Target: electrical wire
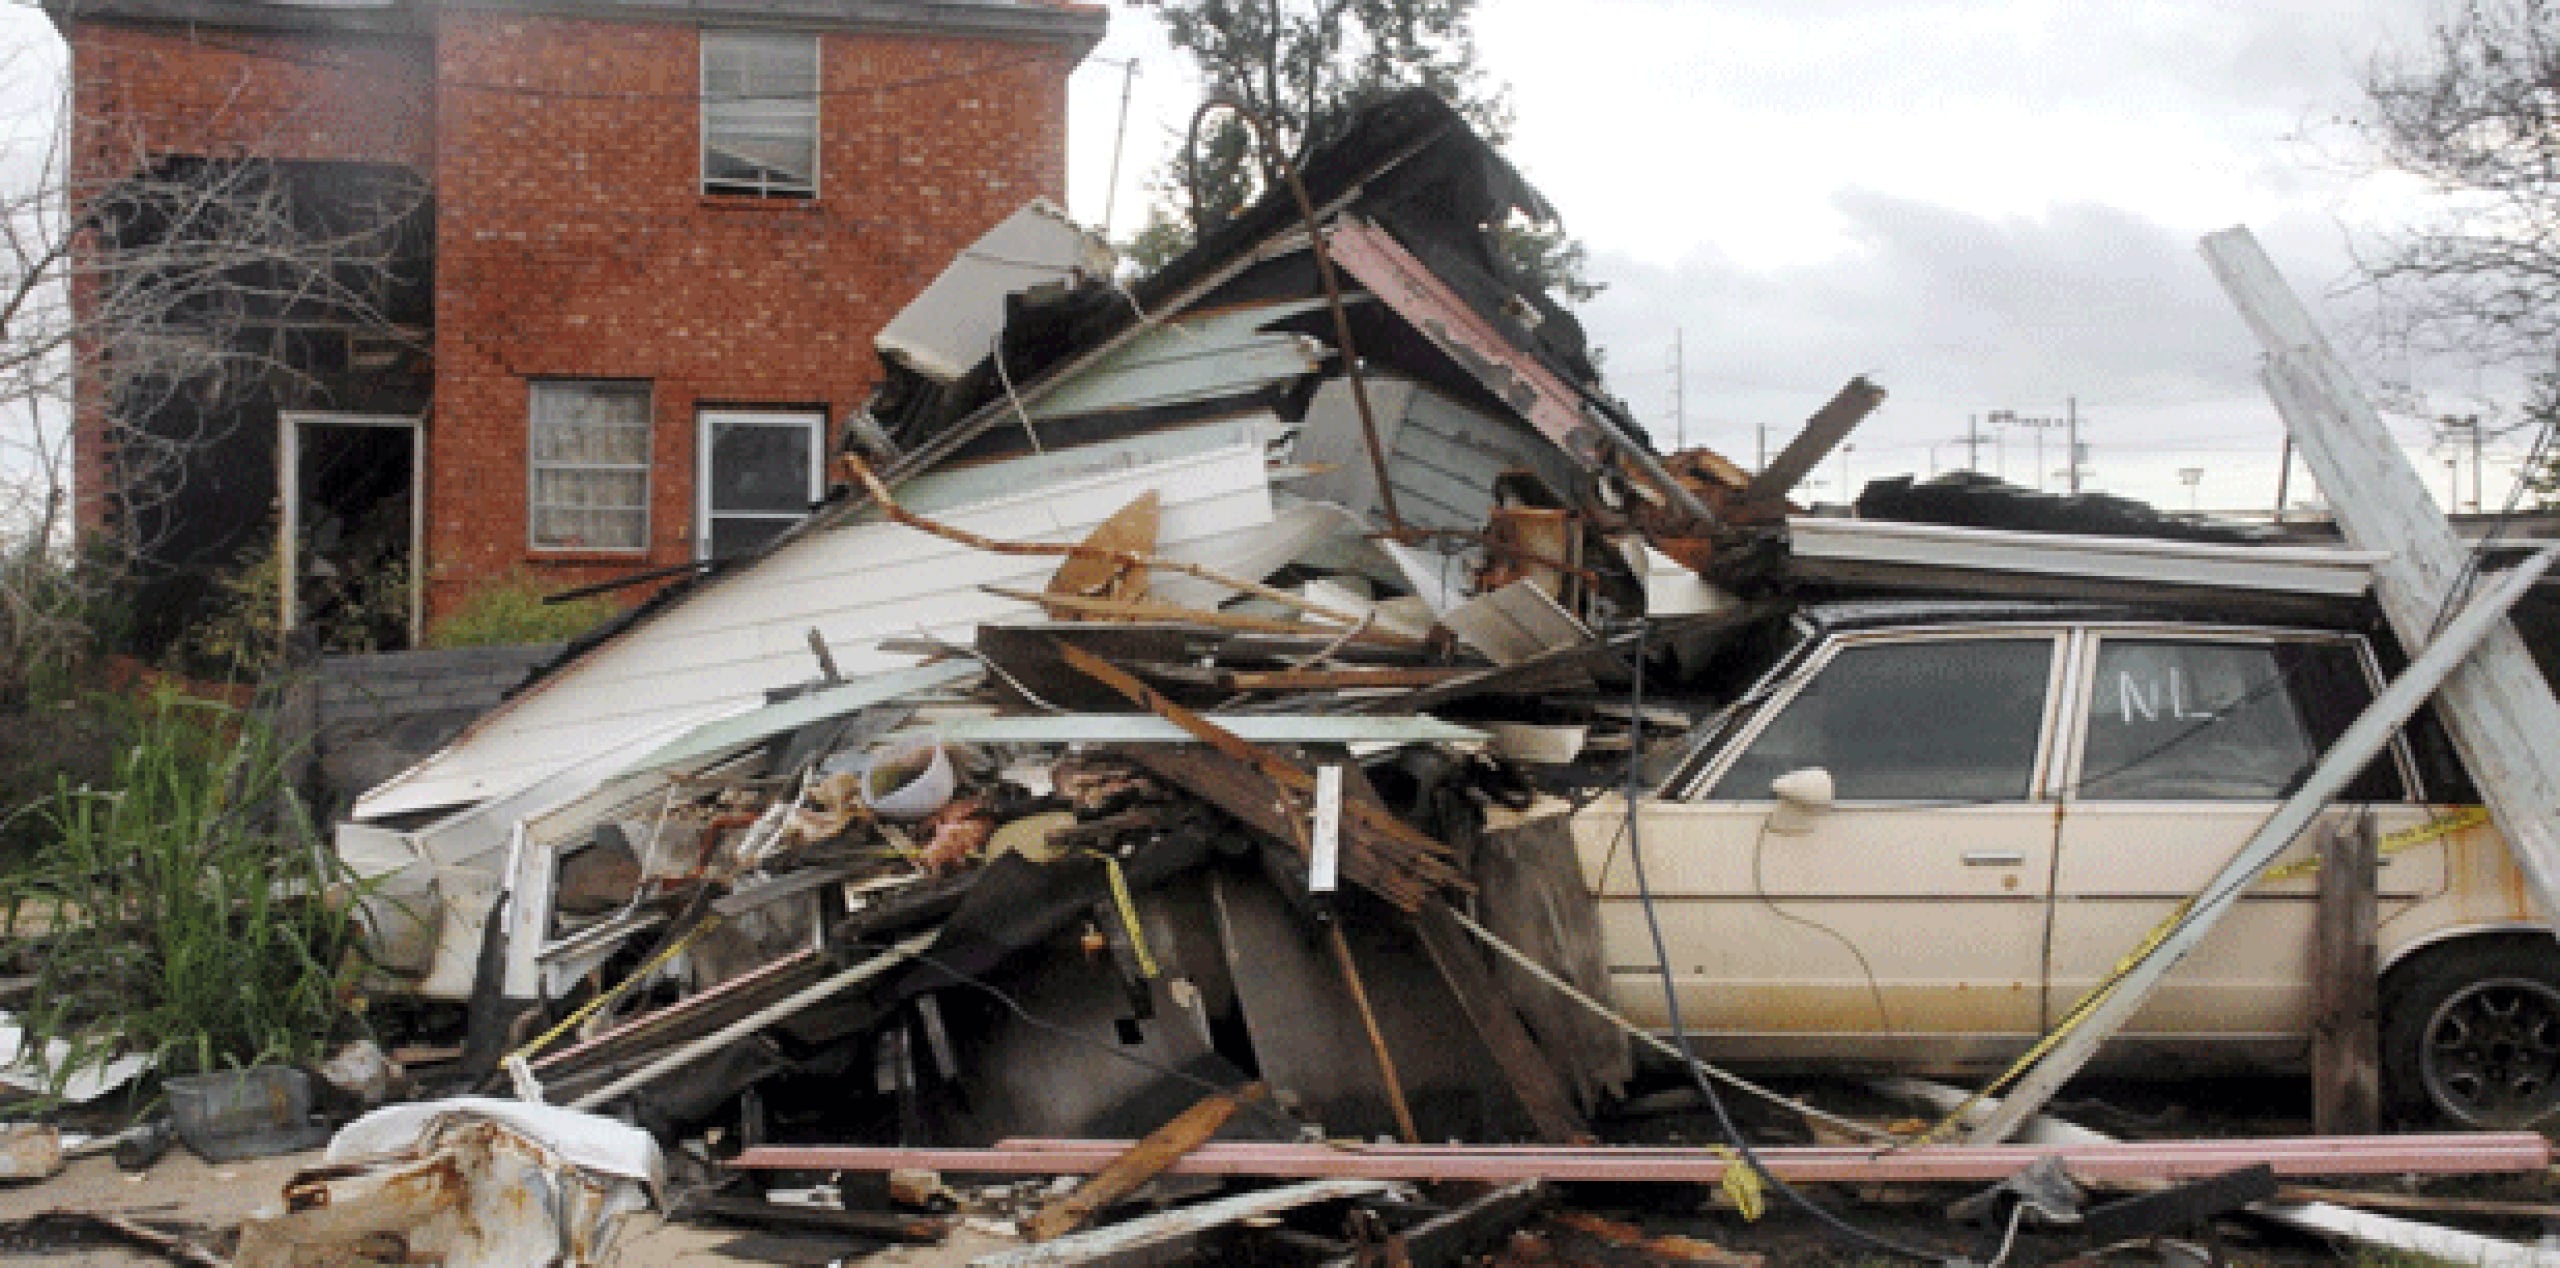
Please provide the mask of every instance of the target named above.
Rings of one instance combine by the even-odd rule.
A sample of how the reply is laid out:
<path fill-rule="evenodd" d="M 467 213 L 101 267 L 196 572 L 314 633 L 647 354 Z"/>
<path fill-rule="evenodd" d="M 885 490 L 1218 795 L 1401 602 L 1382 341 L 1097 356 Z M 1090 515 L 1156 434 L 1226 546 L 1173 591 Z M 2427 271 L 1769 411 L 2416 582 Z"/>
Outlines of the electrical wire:
<path fill-rule="evenodd" d="M 1854 1244 L 1921 1262 L 1949 1263 L 1959 1258 L 1938 1250 L 1915 1247 L 1859 1227 L 1814 1202 L 1767 1167 L 1735 1123 L 1716 1084 L 1699 1072 L 1699 1063 L 1682 1017 L 1676 978 L 1645 865 L 1637 811 L 1641 794 L 1644 666 L 1647 655 L 1648 623 L 1638 618 L 1629 696 L 1633 738 L 1625 768 L 1626 830 L 1631 861 L 1666 1000 L 1673 1036 L 1691 1080 L 1704 1093 L 1726 1140 L 1767 1187 L 1773 1188 L 1831 1233 Z"/>

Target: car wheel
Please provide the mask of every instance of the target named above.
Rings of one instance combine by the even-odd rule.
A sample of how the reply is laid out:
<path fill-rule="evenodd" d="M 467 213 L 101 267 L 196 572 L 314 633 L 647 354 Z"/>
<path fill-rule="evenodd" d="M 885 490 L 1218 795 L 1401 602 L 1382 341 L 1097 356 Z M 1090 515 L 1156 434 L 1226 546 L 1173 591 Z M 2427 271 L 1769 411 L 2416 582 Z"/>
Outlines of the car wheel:
<path fill-rule="evenodd" d="M 2501 939 L 2454 946 L 2433 952 L 2395 976 L 2384 1003 L 2380 1037 L 2382 1072 L 2386 1088 L 2402 1118 L 2506 1130 L 2531 1126 L 2560 1111 L 2560 949 L 2546 939 Z"/>

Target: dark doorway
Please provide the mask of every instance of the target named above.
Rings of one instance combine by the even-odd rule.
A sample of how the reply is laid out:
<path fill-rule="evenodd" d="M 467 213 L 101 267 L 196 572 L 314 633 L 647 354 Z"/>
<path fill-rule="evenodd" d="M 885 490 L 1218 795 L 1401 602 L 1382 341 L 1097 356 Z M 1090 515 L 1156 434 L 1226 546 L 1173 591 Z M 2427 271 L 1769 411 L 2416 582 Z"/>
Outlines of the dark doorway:
<path fill-rule="evenodd" d="M 295 544 L 281 614 L 287 630 L 307 630 L 321 650 L 336 652 L 405 650 L 414 644 L 419 619 L 419 427 L 415 419 L 391 416 L 286 413 L 281 417 L 284 535 Z"/>

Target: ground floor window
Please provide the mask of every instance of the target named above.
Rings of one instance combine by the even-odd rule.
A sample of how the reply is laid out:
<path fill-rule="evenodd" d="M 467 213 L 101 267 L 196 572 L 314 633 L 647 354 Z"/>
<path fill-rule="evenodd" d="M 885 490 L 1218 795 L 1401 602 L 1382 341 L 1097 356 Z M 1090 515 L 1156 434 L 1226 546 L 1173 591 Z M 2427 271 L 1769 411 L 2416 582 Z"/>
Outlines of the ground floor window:
<path fill-rule="evenodd" d="M 825 418 L 823 411 L 721 409 L 703 411 L 700 420 L 700 454 L 698 554 L 704 558 L 729 558 L 757 551 L 802 518 L 822 493 L 822 440 Z"/>
<path fill-rule="evenodd" d="M 646 382 L 574 380 L 549 380 L 532 383 L 529 438 L 531 488 L 529 500 L 530 544 L 536 550 L 644 551 L 648 543 L 651 442 L 651 391 Z"/>

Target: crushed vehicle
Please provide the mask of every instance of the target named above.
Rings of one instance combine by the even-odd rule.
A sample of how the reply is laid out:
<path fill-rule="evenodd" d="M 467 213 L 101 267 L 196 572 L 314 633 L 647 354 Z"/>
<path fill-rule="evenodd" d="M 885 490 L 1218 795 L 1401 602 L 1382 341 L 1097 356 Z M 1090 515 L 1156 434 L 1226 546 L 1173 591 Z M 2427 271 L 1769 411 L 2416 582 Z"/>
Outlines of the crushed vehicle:
<path fill-rule="evenodd" d="M 1784 495 L 1884 399 L 1856 378 L 1759 474 L 1703 450 L 1662 455 L 1601 383 L 1573 317 L 1509 275 L 1487 227 L 1552 212 L 1444 103 L 1416 92 L 1371 107 L 1279 190 L 1148 278 L 1116 280 L 1099 243 L 1035 203 L 961 258 L 879 337 L 884 385 L 846 427 L 830 499 L 760 552 L 664 590 L 539 674 L 442 750 L 362 796 L 336 844 L 360 876 L 388 987 L 470 1008 L 464 1076 L 534 1101 L 626 1115 L 668 1140 L 986 1145 L 1022 1137 L 1135 1138 L 1212 1092 L 1267 1085 L 1223 1136 L 1577 1141 L 1671 1028 L 1665 973 L 1704 1059 L 1745 1065 L 1973 1072 L 2005 1065 L 2208 881 L 2365 706 L 2399 658 L 2369 595 L 2378 552 L 2253 539 L 2104 498 L 2050 498 L 1953 481 L 1872 485 L 1854 519 L 1805 516 Z M 2380 831 L 2385 1060 L 2404 1111 L 2487 1127 L 2535 1121 L 2560 1105 L 2560 953 L 2432 718 L 2421 717 L 2324 816 Z M 2259 884 L 2109 1048 L 2144 1069 L 2299 1063 L 2310 1022 L 2310 886 L 2292 862 Z"/>
<path fill-rule="evenodd" d="M 1637 812 L 1690 1027 L 1707 1053 L 1737 1066 L 1976 1075 L 2004 1068 L 2104 979 L 2128 950 L 2193 896 L 2372 700 L 2384 680 L 2375 645 L 2347 607 L 2328 625 L 2254 623 L 2111 604 L 1911 600 L 1811 604 L 1792 615 L 1738 703 L 1664 748 Z M 2303 1068 L 2315 1019 L 2317 839 L 2366 819 L 2380 836 L 2381 1057 L 2386 1087 L 2406 1119 L 2511 1127 L 2547 1118 L 2560 1095 L 2560 958 L 2439 722 L 2423 714 L 2288 853 L 2103 1051 L 2102 1066 L 2142 1074 Z M 1626 798 L 1613 792 L 1575 815 L 1575 838 L 1623 1008 L 1646 1025 L 1668 1027 L 1626 851 Z"/>

